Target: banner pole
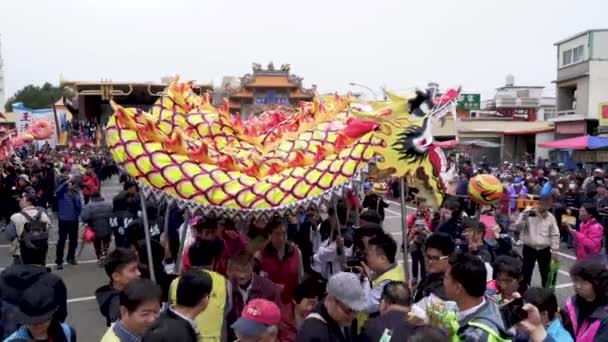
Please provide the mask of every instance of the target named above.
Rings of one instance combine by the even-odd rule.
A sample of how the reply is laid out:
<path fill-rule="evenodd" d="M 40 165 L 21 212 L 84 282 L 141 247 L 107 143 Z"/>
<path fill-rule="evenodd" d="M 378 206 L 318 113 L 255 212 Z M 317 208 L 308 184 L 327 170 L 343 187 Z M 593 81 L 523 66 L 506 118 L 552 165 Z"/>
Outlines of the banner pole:
<path fill-rule="evenodd" d="M 400 194 L 401 214 L 402 238 L 403 260 L 403 264 L 405 277 L 408 282 L 410 279 L 409 274 L 410 266 L 408 256 L 408 243 L 407 239 L 408 235 L 407 216 L 407 212 L 406 201 L 407 193 L 409 189 L 406 188 L 407 185 L 405 181 L 405 177 L 400 177 Z"/>

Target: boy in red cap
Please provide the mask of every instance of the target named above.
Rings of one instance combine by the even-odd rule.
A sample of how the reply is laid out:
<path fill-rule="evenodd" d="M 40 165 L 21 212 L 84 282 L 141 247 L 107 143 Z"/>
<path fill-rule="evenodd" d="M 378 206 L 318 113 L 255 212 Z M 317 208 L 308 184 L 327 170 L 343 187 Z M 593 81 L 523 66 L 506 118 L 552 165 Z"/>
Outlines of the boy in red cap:
<path fill-rule="evenodd" d="M 240 317 L 232 326 L 240 342 L 273 342 L 277 341 L 278 331 L 278 327 L 281 320 L 281 313 L 279 307 L 273 302 L 263 299 L 253 299 L 244 308 Z"/>

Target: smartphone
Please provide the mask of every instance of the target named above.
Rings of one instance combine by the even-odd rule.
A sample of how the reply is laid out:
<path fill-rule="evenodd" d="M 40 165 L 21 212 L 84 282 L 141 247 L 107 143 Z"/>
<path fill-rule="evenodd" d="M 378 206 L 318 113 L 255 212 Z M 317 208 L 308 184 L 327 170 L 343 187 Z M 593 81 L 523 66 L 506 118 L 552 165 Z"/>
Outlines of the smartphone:
<path fill-rule="evenodd" d="M 509 328 L 526 319 L 527 317 L 527 312 L 523 309 L 524 303 L 523 298 L 517 298 L 506 304 L 500 306 L 500 311 L 505 327 Z"/>

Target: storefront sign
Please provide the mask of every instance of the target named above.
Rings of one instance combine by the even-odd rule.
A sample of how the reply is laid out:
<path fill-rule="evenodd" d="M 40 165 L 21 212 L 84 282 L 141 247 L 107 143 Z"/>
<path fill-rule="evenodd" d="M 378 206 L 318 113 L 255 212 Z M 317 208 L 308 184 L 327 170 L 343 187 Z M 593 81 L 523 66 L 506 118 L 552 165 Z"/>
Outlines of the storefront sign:
<path fill-rule="evenodd" d="M 572 122 L 557 122 L 555 127 L 555 131 L 557 134 L 578 135 L 583 135 L 587 133 L 586 126 L 587 128 L 586 121 L 576 121 Z"/>
<path fill-rule="evenodd" d="M 600 104 L 599 117 L 600 117 L 599 124 L 601 126 L 608 126 L 608 102 L 606 102 Z"/>
<path fill-rule="evenodd" d="M 468 111 L 473 110 L 479 110 L 480 108 L 480 94 L 460 94 L 457 103 L 457 109 L 460 110 Z"/>

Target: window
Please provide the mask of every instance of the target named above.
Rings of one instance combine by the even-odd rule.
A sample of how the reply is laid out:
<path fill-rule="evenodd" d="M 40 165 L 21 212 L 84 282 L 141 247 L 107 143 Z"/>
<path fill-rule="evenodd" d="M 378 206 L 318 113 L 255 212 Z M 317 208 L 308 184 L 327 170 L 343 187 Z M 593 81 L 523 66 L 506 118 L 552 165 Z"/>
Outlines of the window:
<path fill-rule="evenodd" d="M 572 64 L 572 50 L 567 50 L 563 52 L 563 60 L 562 65 L 564 66 Z"/>
<path fill-rule="evenodd" d="M 563 51 L 562 56 L 562 66 L 566 66 L 577 63 L 582 62 L 584 59 L 584 45 L 580 45 L 576 47 L 568 50 Z"/>
<path fill-rule="evenodd" d="M 583 60 L 584 59 L 583 56 L 584 52 L 583 45 L 581 45 L 573 49 L 573 52 L 572 63 L 577 63 Z"/>
<path fill-rule="evenodd" d="M 256 99 L 256 104 L 266 104 L 266 97 L 262 96 L 258 96 Z"/>

